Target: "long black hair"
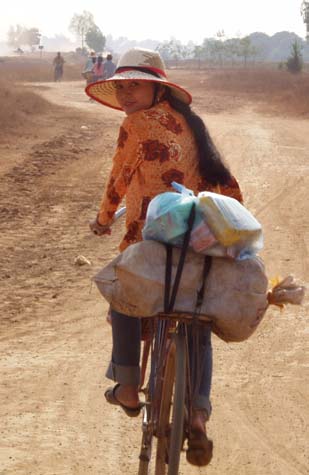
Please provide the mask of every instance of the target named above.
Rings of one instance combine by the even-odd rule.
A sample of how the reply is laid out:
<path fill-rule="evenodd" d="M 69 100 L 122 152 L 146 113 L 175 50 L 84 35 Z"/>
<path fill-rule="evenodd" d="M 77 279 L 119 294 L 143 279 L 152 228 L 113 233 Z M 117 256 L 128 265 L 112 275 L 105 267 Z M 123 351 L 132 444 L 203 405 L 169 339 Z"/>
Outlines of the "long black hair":
<path fill-rule="evenodd" d="M 191 109 L 190 105 L 186 104 L 172 95 L 171 90 L 166 86 L 164 93 L 160 98 L 160 100 L 167 100 L 173 109 L 182 114 L 191 130 L 196 141 L 198 152 L 199 170 L 201 175 L 206 181 L 212 185 L 227 185 L 232 178 L 231 174 L 221 155 L 215 145 L 203 120 Z M 157 103 L 159 96 L 160 87 L 159 83 L 155 82 L 153 105 Z M 147 68 L 137 67 L 132 67 L 132 69 L 138 70 L 157 77 L 161 77 L 154 71 L 152 71 Z M 123 68 L 118 68 L 115 72 L 119 72 Z"/>
<path fill-rule="evenodd" d="M 224 185 L 228 184 L 232 177 L 232 176 L 221 155 L 217 149 L 212 139 L 206 126 L 201 118 L 192 110 L 190 106 L 173 96 L 169 88 L 167 88 L 163 98 L 168 101 L 172 108 L 182 114 L 190 128 L 195 138 L 198 150 L 199 169 L 201 176 L 207 180 L 210 184 L 215 185 L 220 184 Z"/>

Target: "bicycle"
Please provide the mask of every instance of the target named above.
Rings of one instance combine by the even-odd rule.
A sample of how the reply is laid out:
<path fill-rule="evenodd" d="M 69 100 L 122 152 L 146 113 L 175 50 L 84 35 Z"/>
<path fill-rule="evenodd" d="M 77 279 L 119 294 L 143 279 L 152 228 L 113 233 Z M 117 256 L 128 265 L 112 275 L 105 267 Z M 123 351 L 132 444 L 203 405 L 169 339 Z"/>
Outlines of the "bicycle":
<path fill-rule="evenodd" d="M 211 260 L 210 256 L 205 256 L 203 276 L 200 289 L 198 290 L 196 304 L 191 314 L 184 314 L 172 313 L 175 302 L 189 243 L 190 235 L 195 216 L 195 207 L 193 204 L 188 221 L 188 231 L 186 232 L 175 278 L 172 287 L 172 254 L 173 246 L 166 245 L 167 254 L 164 305 L 164 313 L 158 315 L 152 320 L 151 337 L 145 340 L 142 358 L 140 390 L 145 396 L 145 404 L 143 408 L 142 429 L 142 442 L 139 457 L 138 475 L 150 475 L 152 447 L 153 439 L 157 439 L 155 466 L 155 475 L 179 475 L 180 456 L 185 440 L 190 438 L 192 411 L 192 400 L 199 388 L 201 371 L 198 351 L 189 352 L 189 337 L 197 342 L 199 335 L 199 326 L 203 324 L 211 325 L 210 320 L 198 314 L 203 301 L 205 282 L 211 266 Z M 126 211 L 122 208 L 115 213 L 114 222 Z M 148 362 L 150 367 L 147 382 L 144 388 Z"/>
<path fill-rule="evenodd" d="M 263 315 L 270 304 L 281 305 L 286 303 L 301 304 L 305 293 L 305 288 L 294 281 L 292 276 L 287 277 L 275 285 L 271 291 L 266 290 L 268 286 L 262 287 L 262 307 L 258 300 L 254 312 L 248 315 L 248 323 L 253 322 L 243 332 L 233 331 L 226 336 L 216 325 L 216 321 L 199 314 L 203 302 L 205 283 L 211 264 L 211 257 L 205 256 L 200 288 L 197 293 L 195 307 L 191 314 L 181 314 L 173 313 L 173 309 L 182 271 L 191 230 L 194 219 L 194 207 L 193 205 L 188 223 L 188 228 L 181 251 L 173 287 L 171 293 L 171 258 L 172 246 L 166 245 L 167 253 L 164 304 L 164 312 L 151 319 L 152 327 L 151 336 L 145 341 L 141 367 L 141 382 L 140 389 L 145 395 L 145 403 L 143 408 L 142 441 L 139 457 L 138 475 L 149 475 L 152 464 L 151 458 L 153 446 L 153 439 L 157 440 L 155 463 L 155 472 L 150 472 L 155 475 L 179 475 L 180 455 L 186 438 L 190 441 L 193 406 L 193 399 L 199 387 L 201 369 L 199 365 L 200 360 L 198 353 L 189 351 L 189 331 L 199 339 L 199 325 L 206 323 L 209 327 L 208 331 L 212 330 L 226 341 L 242 341 L 248 338 L 256 328 Z M 257 279 L 261 276 L 267 281 L 263 271 L 258 263 L 259 272 Z M 149 376 L 144 387 L 148 363 L 150 363 Z M 142 307 L 139 307 L 139 315 L 142 314 Z M 212 455 L 206 452 L 206 458 Z M 212 444 L 206 437 L 206 442 Z M 194 346 L 199 349 L 199 344 Z"/>
<path fill-rule="evenodd" d="M 204 274 L 201 286 L 198 292 L 195 308 L 191 315 L 172 313 L 180 280 L 194 216 L 194 209 L 189 218 L 187 234 L 184 239 L 184 243 L 173 287 L 170 298 L 171 282 L 170 267 L 172 246 L 167 246 L 167 266 L 165 296 L 165 313 L 157 316 L 153 322 L 152 336 L 144 344 L 141 368 L 141 390 L 145 395 L 145 405 L 143 410 L 142 437 L 138 475 L 149 475 L 151 462 L 152 443 L 155 436 L 157 440 L 154 475 L 177 475 L 179 471 L 180 457 L 185 440 L 190 438 L 193 397 L 199 387 L 201 368 L 199 368 L 199 355 L 196 349 L 190 359 L 189 344 L 189 333 L 193 333 L 193 338 L 197 342 L 200 324 L 212 325 L 206 317 L 200 317 L 198 311 L 203 299 L 205 282 L 211 266 L 211 258 L 205 257 Z M 143 388 L 149 354 L 150 352 L 150 373 L 146 386 Z"/>
<path fill-rule="evenodd" d="M 199 377 L 195 378 L 195 384 L 193 380 L 188 345 L 188 326 L 193 324 L 188 316 L 172 315 L 160 315 L 154 322 L 155 329 L 153 338 L 144 343 L 143 359 L 148 358 L 149 348 L 151 346 L 150 373 L 146 386 L 140 390 L 145 393 L 145 404 L 143 412 L 142 433 L 142 440 L 138 475 L 149 475 L 150 469 L 153 437 L 157 438 L 157 443 L 155 463 L 155 475 L 178 475 L 180 456 L 185 440 L 190 437 L 190 433 L 193 395 L 198 383 Z M 142 361 L 142 385 L 145 375 L 145 366 Z M 204 322 L 209 326 L 209 322 Z"/>

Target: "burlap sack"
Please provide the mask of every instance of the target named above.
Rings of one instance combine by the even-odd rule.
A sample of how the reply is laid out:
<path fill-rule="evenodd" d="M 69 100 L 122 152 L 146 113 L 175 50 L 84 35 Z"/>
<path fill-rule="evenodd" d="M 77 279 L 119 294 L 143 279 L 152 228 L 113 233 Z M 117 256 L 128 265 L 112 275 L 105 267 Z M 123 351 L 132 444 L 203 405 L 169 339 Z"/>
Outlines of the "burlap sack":
<path fill-rule="evenodd" d="M 201 317 L 212 321 L 213 331 L 221 338 L 226 341 L 242 341 L 248 338 L 255 330 L 262 318 L 268 306 L 267 296 L 268 282 L 262 261 L 257 257 L 239 261 L 226 258 L 212 258 L 211 269 L 206 282 L 203 304 L 201 310 Z M 101 293 L 114 310 L 135 317 L 151 317 L 163 312 L 165 277 L 166 249 L 164 245 L 155 241 L 144 241 L 130 246 L 97 274 L 94 279 Z M 201 283 L 204 260 L 204 255 L 188 252 L 173 312 L 182 313 L 192 313 L 196 300 L 196 295 Z M 174 280 L 180 253 L 179 249 L 173 248 L 173 262 L 172 277 Z"/>

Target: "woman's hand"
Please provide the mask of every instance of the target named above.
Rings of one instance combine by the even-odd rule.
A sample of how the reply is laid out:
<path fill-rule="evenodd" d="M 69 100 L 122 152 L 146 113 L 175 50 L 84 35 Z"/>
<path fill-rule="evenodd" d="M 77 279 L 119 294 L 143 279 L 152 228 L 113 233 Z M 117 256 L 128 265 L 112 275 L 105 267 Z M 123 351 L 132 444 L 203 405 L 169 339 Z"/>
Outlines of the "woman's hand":
<path fill-rule="evenodd" d="M 98 218 L 96 218 L 96 219 L 90 222 L 89 225 L 90 229 L 94 234 L 99 235 L 99 236 L 108 234 L 109 235 L 111 234 L 111 230 L 110 225 L 102 225 L 98 222 Z"/>

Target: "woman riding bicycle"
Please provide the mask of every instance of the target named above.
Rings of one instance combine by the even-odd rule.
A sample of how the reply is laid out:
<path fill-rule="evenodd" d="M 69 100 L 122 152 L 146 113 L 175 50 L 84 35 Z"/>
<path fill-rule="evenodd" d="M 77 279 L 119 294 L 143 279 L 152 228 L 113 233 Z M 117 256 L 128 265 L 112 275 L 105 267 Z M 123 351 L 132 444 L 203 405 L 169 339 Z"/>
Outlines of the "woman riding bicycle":
<path fill-rule="evenodd" d="M 182 87 L 167 80 L 164 64 L 158 52 L 136 48 L 126 52 L 120 59 L 114 76 L 107 80 L 89 85 L 86 90 L 89 96 L 104 105 L 124 111 L 127 116 L 121 125 L 113 165 L 97 217 L 90 225 L 91 230 L 98 235 L 109 234 L 114 215 L 122 200 L 126 195 L 126 232 L 120 245 L 120 252 L 132 244 L 142 240 L 142 230 L 145 221 L 148 204 L 157 194 L 172 190 L 171 181 L 177 181 L 197 193 L 205 190 L 224 194 L 242 201 L 242 196 L 237 182 L 223 161 L 210 136 L 201 118 L 190 109 L 191 95 Z M 107 373 L 107 377 L 117 382 L 116 386 L 107 390 L 105 396 L 109 403 L 119 405 L 130 417 L 140 414 L 141 406 L 138 393 L 140 373 L 139 363 L 140 359 L 141 321 L 119 313 L 111 309 L 111 318 L 113 338 L 112 358 Z M 191 438 L 188 442 L 187 460 L 194 465 L 206 465 L 210 461 L 212 454 L 212 443 L 207 438 L 205 425 L 211 414 L 210 394 L 212 367 L 211 329 L 206 326 L 201 328 L 200 343 L 202 362 L 202 372 L 199 393 L 193 401 L 193 413 L 191 429 Z"/>

